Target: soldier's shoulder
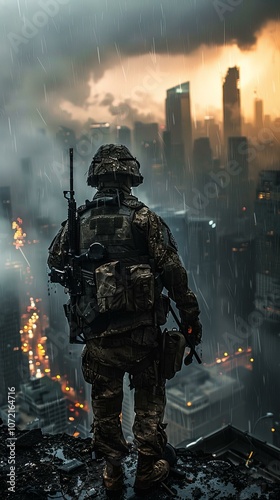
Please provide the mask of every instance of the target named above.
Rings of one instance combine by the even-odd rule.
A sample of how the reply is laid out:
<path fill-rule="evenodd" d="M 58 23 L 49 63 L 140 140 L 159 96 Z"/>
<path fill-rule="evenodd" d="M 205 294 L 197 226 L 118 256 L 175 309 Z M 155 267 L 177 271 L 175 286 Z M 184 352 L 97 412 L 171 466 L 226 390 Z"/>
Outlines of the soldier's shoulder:
<path fill-rule="evenodd" d="M 135 212 L 134 220 L 137 224 L 141 225 L 145 225 L 154 221 L 156 221 L 157 216 L 156 215 L 149 207 L 142 203 L 142 206 L 136 211 Z"/>
<path fill-rule="evenodd" d="M 162 234 L 163 238 L 164 246 L 169 249 L 176 252 L 178 251 L 178 248 L 177 243 L 168 225 L 165 221 L 160 215 L 156 214 L 155 213 L 156 220 L 158 225 L 160 229 L 160 233 Z"/>
<path fill-rule="evenodd" d="M 128 195 L 130 196 L 126 196 L 122 201 L 122 204 L 134 210 L 140 210 L 143 206 L 144 208 L 144 203 L 139 200 L 138 199 L 138 198 L 132 195 Z"/>

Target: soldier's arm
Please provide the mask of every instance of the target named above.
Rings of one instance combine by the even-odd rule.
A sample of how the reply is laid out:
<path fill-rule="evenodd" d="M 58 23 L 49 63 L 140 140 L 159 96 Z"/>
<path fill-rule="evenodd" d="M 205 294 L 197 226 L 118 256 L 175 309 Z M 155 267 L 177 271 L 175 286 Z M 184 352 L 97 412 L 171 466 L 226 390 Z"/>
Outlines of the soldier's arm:
<path fill-rule="evenodd" d="M 170 298 L 175 302 L 180 314 L 182 324 L 184 328 L 192 326 L 197 338 L 195 343 L 199 343 L 201 339 L 201 326 L 198 320 L 200 311 L 196 296 L 190 289 L 188 285 L 188 276 L 179 256 L 176 243 L 168 227 L 159 216 L 145 207 L 136 213 L 135 222 L 146 234 L 149 248 L 149 253 L 154 260 L 156 269 L 159 273 L 164 287 L 168 290 Z"/>
<path fill-rule="evenodd" d="M 49 247 L 49 255 L 47 261 L 49 268 L 54 267 L 61 270 L 63 269 L 67 261 L 68 249 L 69 249 L 68 240 L 68 224 L 66 220 L 62 224 L 60 229 L 57 234 L 54 238 Z"/>

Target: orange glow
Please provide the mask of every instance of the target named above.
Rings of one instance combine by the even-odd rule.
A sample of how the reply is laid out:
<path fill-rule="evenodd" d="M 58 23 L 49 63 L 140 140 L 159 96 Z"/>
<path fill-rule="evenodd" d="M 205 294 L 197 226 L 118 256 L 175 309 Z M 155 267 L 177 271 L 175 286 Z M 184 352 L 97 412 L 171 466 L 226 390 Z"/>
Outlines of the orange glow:
<path fill-rule="evenodd" d="M 12 223 L 12 229 L 16 230 L 15 231 L 14 236 L 14 240 L 13 244 L 16 248 L 17 249 L 24 246 L 25 241 L 26 233 L 24 233 L 21 226 L 23 220 L 18 217 L 15 222 L 14 220 Z"/>

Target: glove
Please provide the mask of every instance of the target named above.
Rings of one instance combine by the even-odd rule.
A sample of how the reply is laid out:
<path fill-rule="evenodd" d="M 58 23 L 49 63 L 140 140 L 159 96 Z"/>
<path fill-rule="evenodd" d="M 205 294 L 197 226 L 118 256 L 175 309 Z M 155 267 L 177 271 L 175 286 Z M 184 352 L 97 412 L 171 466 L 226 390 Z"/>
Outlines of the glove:
<path fill-rule="evenodd" d="M 183 322 L 182 321 L 182 326 L 183 334 L 193 342 L 195 346 L 199 345 L 201 343 L 202 335 L 202 325 L 198 318 L 194 319 L 196 320 L 189 320 L 187 324 Z"/>

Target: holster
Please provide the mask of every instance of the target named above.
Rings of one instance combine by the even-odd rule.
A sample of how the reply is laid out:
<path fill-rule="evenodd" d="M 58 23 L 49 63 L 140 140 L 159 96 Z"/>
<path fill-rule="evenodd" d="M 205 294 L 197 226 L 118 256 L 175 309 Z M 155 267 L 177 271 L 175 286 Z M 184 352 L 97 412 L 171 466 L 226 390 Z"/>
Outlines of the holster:
<path fill-rule="evenodd" d="M 175 329 L 169 330 L 165 329 L 162 334 L 161 357 L 161 374 L 164 379 L 170 379 L 174 377 L 176 373 L 181 370 L 184 354 L 186 346 L 186 341 L 184 335 L 179 331 Z"/>

